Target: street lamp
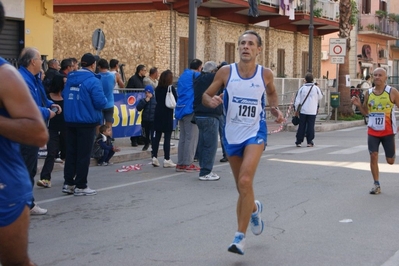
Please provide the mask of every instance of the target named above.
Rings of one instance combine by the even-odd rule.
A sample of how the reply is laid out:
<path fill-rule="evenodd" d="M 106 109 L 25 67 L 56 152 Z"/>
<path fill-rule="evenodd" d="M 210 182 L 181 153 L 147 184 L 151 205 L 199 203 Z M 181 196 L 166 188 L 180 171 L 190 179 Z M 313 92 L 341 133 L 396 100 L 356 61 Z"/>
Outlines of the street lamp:
<path fill-rule="evenodd" d="M 313 56 L 313 38 L 314 26 L 313 22 L 314 12 L 313 8 L 314 6 L 314 0 L 310 0 L 310 15 L 309 34 L 309 54 L 308 71 L 309 73 L 313 73 L 313 68 L 312 64 Z"/>

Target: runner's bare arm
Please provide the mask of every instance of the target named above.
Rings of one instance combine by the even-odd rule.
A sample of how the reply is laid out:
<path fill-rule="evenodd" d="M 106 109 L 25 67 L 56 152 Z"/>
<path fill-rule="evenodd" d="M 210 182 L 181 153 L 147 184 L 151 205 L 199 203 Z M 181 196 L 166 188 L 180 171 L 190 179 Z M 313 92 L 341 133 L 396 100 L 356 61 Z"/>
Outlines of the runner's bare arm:
<path fill-rule="evenodd" d="M 5 108 L 11 116 L 11 118 L 0 116 L 0 135 L 1 135 L 9 139 L 23 144 L 35 146 L 42 146 L 46 144 L 48 139 L 48 133 L 41 114 L 28 89 L 23 79 L 13 66 L 7 65 L 0 66 L 0 80 L 3 80 L 0 84 L 0 108 Z"/>
<path fill-rule="evenodd" d="M 222 97 L 222 95 L 216 95 L 222 86 L 225 86 L 228 75 L 229 77 L 230 70 L 230 66 L 224 66 L 216 72 L 216 74 L 212 83 L 204 93 L 202 97 L 202 103 L 206 106 L 211 108 L 215 108 L 223 102 Z"/>
<path fill-rule="evenodd" d="M 124 88 L 125 86 L 125 85 L 121 77 L 120 73 L 116 72 L 115 77 L 116 75 L 116 81 L 119 87 L 120 88 Z"/>
<path fill-rule="evenodd" d="M 266 86 L 266 91 L 268 103 L 271 109 L 270 110 L 272 114 L 276 117 L 276 122 L 280 123 L 284 122 L 284 118 L 282 113 L 278 108 L 278 97 L 274 82 L 273 72 L 268 68 L 264 68 L 263 73 L 263 78 L 265 82 Z"/>

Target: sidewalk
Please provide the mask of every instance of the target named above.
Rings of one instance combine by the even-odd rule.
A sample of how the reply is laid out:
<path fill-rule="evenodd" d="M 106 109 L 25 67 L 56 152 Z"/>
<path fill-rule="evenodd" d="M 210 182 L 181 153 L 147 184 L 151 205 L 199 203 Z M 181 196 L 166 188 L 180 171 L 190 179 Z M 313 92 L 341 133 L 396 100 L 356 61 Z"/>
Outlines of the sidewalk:
<path fill-rule="evenodd" d="M 130 141 L 129 136 L 124 138 L 119 138 L 115 139 L 114 146 L 120 147 L 121 151 L 116 153 L 111 160 L 113 163 L 117 163 L 126 162 L 151 158 L 151 147 L 146 151 L 142 151 L 143 145 L 140 145 L 136 147 L 132 147 Z M 353 121 L 328 121 L 322 120 L 319 118 L 316 120 L 315 129 L 316 132 L 321 132 L 337 130 L 352 127 L 365 125 L 363 120 Z M 278 124 L 273 121 L 267 121 L 268 129 L 272 134 L 277 133 L 284 130 L 281 124 Z M 170 154 L 173 155 L 177 154 L 178 139 L 173 139 L 172 137 L 171 144 L 171 149 Z M 286 126 L 286 131 L 292 132 L 296 132 L 298 126 L 294 126 L 290 121 Z M 45 158 L 39 158 L 38 163 L 38 168 L 37 175 L 40 175 L 41 170 L 44 163 Z M 63 170 L 63 163 L 55 163 L 53 171 L 59 171 Z M 164 154 L 163 150 L 163 146 L 164 145 L 160 144 L 158 155 L 158 157 L 162 157 Z M 97 166 L 97 163 L 95 159 L 91 159 L 90 166 Z M 219 145 L 220 148 L 220 142 Z"/>

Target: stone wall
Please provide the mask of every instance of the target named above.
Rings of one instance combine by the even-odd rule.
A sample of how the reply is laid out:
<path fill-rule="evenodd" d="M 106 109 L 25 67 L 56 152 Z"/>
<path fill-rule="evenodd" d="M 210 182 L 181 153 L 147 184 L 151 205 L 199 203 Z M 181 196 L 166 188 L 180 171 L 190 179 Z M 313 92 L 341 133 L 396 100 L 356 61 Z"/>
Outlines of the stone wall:
<path fill-rule="evenodd" d="M 108 60 L 116 58 L 125 65 L 125 73 L 127 78 L 134 74 L 136 66 L 140 64 L 146 65 L 148 69 L 153 66 L 158 67 L 160 71 L 170 69 L 177 77 L 179 73 L 179 42 L 181 37 L 188 38 L 189 18 L 187 14 L 180 14 L 174 11 L 131 11 L 127 12 L 102 12 L 56 13 L 54 23 L 54 58 L 61 59 L 68 57 L 75 57 L 79 60 L 84 53 L 89 52 L 96 53 L 92 45 L 92 33 L 98 28 L 102 29 L 105 35 L 106 43 L 99 56 Z M 249 27 L 244 25 L 218 20 L 214 18 L 199 17 L 197 25 L 197 44 L 196 57 L 204 61 L 212 60 L 218 63 L 225 61 L 225 42 L 234 43 L 237 49 L 238 38 L 245 30 L 252 29 L 258 32 L 264 41 L 263 51 L 258 57 L 258 63 L 267 67 L 277 63 L 277 48 L 285 49 L 286 57 L 286 77 L 297 77 L 301 70 L 301 53 L 308 50 L 308 40 L 307 35 L 261 27 L 253 26 Z M 320 59 L 320 38 L 315 38 L 314 51 L 314 63 Z M 235 61 L 239 60 L 238 51 L 235 52 Z M 319 69 L 320 65 L 314 65 L 314 69 Z M 276 71 L 276 67 L 271 70 Z"/>

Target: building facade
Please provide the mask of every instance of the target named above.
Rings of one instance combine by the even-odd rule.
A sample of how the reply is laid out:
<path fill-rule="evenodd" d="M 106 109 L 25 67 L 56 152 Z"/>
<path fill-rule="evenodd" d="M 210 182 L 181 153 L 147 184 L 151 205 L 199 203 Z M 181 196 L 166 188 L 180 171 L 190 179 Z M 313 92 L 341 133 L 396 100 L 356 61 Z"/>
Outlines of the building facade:
<path fill-rule="evenodd" d="M 125 66 L 126 77 L 133 75 L 137 65 L 143 64 L 149 67 L 156 66 L 161 70 L 170 69 L 177 77 L 188 65 L 189 9 L 189 0 L 151 0 L 145 3 L 141 1 L 69 0 L 54 0 L 54 58 L 79 57 L 86 52 L 98 53 L 104 59 L 118 58 Z M 212 60 L 218 62 L 226 61 L 230 63 L 238 61 L 237 46 L 237 39 L 245 30 L 252 29 L 258 32 L 264 41 L 263 52 L 258 58 L 258 63 L 273 70 L 276 77 L 302 78 L 308 69 L 309 47 L 309 1 L 292 1 L 299 4 L 293 14 L 282 14 L 281 0 L 262 0 L 258 7 L 259 17 L 248 16 L 249 6 L 246 0 L 204 0 L 198 10 L 196 29 L 196 57 L 204 61 Z M 314 19 L 315 25 L 313 48 L 313 72 L 316 77 L 320 77 L 321 41 L 323 35 L 339 30 L 336 18 L 337 3 L 326 0 L 319 0 L 316 9 L 320 14 Z M 104 32 L 106 42 L 103 50 L 97 52 L 92 45 L 92 34 L 98 28 Z"/>

